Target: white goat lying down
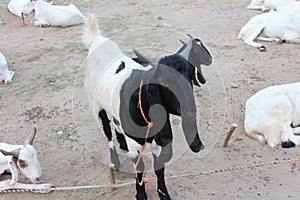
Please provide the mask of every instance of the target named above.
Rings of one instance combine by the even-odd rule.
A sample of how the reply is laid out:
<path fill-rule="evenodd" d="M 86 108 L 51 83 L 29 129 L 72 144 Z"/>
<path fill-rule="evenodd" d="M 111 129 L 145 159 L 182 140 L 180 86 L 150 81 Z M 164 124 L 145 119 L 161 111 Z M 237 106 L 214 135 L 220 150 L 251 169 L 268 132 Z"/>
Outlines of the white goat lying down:
<path fill-rule="evenodd" d="M 251 9 L 264 11 L 275 10 L 279 9 L 281 7 L 294 2 L 298 2 L 300 0 L 252 0 L 250 4 L 247 8 Z"/>
<path fill-rule="evenodd" d="M 2 53 L 0 51 L 0 82 L 9 83 L 11 82 L 14 74 L 14 72 L 9 70 L 8 67 L 8 65 L 6 59 Z"/>
<path fill-rule="evenodd" d="M 64 27 L 71 26 L 79 24 L 84 23 L 86 18 L 78 9 L 75 5 L 71 4 L 68 6 L 56 6 L 42 0 L 33 0 L 34 4 L 35 14 L 36 21 L 33 23 L 37 26 L 59 26 Z"/>
<path fill-rule="evenodd" d="M 269 13 L 266 13 L 252 17 L 244 27 L 243 26 L 238 35 L 237 39 L 241 39 L 247 44 L 254 47 L 259 48 L 259 50 L 264 51 L 266 50 L 266 47 L 261 44 L 253 41 L 256 40 L 278 42 L 296 43 L 300 43 L 300 14 L 295 13 L 283 12 L 273 12 Z"/>
<path fill-rule="evenodd" d="M 300 1 L 296 1 L 298 2 L 294 2 L 281 7 L 277 9 L 278 12 L 293 13 L 300 14 Z"/>
<path fill-rule="evenodd" d="M 300 136 L 294 134 L 300 133 L 300 82 L 288 84 L 273 86 L 261 90 L 248 99 L 246 103 L 244 127 L 247 135 L 257 140 L 262 143 L 267 143 L 270 147 L 274 147 L 281 143 L 284 148 L 294 147 L 296 145 L 300 144 Z"/>
<path fill-rule="evenodd" d="M 24 145 L 13 145 L 4 143 L 0 143 L 0 175 L 8 169 L 12 175 L 12 178 L 10 182 L 10 185 L 17 183 L 19 169 L 22 174 L 26 176 L 32 183 L 36 183 L 40 182 L 42 173 L 41 172 L 41 168 L 40 163 L 38 159 L 36 149 L 32 145 L 37 131 L 35 127 L 34 134 L 30 138 L 26 140 Z"/>

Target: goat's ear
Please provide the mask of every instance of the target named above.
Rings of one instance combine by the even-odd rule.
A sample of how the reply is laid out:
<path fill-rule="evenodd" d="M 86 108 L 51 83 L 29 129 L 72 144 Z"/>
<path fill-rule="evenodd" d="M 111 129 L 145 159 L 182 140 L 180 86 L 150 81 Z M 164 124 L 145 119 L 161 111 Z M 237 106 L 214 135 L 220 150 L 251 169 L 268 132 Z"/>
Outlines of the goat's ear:
<path fill-rule="evenodd" d="M 25 141 L 25 145 L 28 144 L 32 145 L 36 134 L 37 132 L 37 130 L 35 126 L 34 128 L 34 132 L 32 136 Z"/>
<path fill-rule="evenodd" d="M 8 152 L 4 150 L 0 149 L 0 151 L 3 155 L 8 156 L 14 156 L 12 157 L 18 159 L 19 157 L 20 152 L 21 148 L 15 150 L 14 151 Z"/>
<path fill-rule="evenodd" d="M 153 66 L 153 67 L 157 67 L 159 60 L 160 59 L 154 58 L 153 58 L 145 56 L 136 50 L 134 48 L 133 50 L 136 55 L 138 59 L 145 63 L 147 63 Z"/>
<path fill-rule="evenodd" d="M 183 45 L 176 53 L 176 54 L 180 54 L 187 46 L 187 43 L 186 43 L 180 39 L 179 40 Z"/>

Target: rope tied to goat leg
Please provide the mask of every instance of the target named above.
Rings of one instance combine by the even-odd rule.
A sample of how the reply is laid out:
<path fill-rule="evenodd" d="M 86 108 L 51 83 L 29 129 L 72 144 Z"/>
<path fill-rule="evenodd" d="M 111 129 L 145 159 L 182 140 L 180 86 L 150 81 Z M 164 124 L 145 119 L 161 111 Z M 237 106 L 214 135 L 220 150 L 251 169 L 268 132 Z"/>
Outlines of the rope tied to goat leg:
<path fill-rule="evenodd" d="M 140 111 L 142 116 L 144 120 L 147 124 L 147 129 L 145 137 L 145 139 L 144 143 L 140 149 L 138 157 L 134 167 L 134 171 L 136 172 L 137 171 L 137 167 L 139 163 L 142 156 L 143 150 L 144 152 L 145 147 L 149 134 L 151 127 L 152 129 L 153 124 L 150 120 L 149 122 L 145 115 L 142 105 L 142 94 L 143 80 L 141 80 L 139 89 L 138 102 Z"/>

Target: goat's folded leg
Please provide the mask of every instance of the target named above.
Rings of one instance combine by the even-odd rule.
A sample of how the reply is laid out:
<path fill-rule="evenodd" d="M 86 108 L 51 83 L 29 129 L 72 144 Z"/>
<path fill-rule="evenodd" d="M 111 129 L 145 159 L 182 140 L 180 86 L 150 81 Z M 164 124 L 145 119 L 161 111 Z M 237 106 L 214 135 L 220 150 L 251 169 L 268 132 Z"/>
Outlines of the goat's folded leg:
<path fill-rule="evenodd" d="M 15 162 L 11 159 L 8 160 L 8 164 L 12 177 L 12 178 L 10 182 L 10 186 L 14 185 L 17 181 L 18 179 L 18 168 Z"/>
<path fill-rule="evenodd" d="M 293 129 L 290 125 L 289 123 L 285 123 L 287 124 L 283 124 L 282 127 L 283 136 L 282 137 L 282 147 L 284 148 L 288 148 L 295 147 L 295 146 L 300 144 L 300 137 L 295 135 L 294 134 Z"/>

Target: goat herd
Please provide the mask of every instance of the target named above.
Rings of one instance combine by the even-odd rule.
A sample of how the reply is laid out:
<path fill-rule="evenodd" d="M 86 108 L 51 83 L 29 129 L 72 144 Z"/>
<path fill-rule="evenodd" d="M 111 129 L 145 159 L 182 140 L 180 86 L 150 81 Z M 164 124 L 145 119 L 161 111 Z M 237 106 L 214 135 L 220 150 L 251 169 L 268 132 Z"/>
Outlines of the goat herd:
<path fill-rule="evenodd" d="M 151 145 L 155 173 L 157 177 L 157 191 L 160 199 L 170 199 L 164 178 L 165 163 L 169 161 L 173 154 L 172 144 L 173 138 L 169 114 L 181 116 L 182 120 L 181 124 L 186 141 L 192 151 L 196 153 L 205 148 L 198 133 L 196 118 L 196 106 L 192 87 L 205 84 L 206 80 L 201 70 L 201 65 L 209 66 L 212 62 L 212 56 L 200 39 L 189 35 L 189 39 L 175 54 L 157 58 L 150 58 L 135 50 L 136 58 L 127 57 L 115 42 L 101 34 L 95 15 L 91 14 L 86 18 L 74 5 L 66 6 L 55 6 L 43 0 L 11 0 L 8 6 L 9 11 L 23 18 L 22 23 L 26 23 L 23 16 L 35 10 L 36 26 L 67 26 L 79 24 L 85 22 L 84 33 L 82 37 L 83 42 L 89 49 L 85 62 L 86 74 L 85 87 L 93 113 L 101 124 L 108 141 L 111 162 L 117 171 L 121 164 L 113 140 L 112 126 L 121 149 L 127 152 L 133 163 L 136 176 L 136 199 L 147 199 L 143 177 L 143 172 L 145 168 L 142 156 L 142 152 L 145 145 Z M 263 143 L 267 143 L 271 148 L 280 144 L 286 148 L 293 147 L 300 144 L 300 113 L 300 82 L 284 85 L 272 86 L 259 91 L 247 100 L 245 110 L 244 128 L 247 135 Z M 300 43 L 300 3 L 295 0 L 286 1 L 274 0 L 253 0 L 248 8 L 269 12 L 254 17 L 243 27 L 238 35 L 247 44 L 258 48 L 262 51 L 267 49 L 261 44 L 254 42 L 255 39 L 265 41 Z M 40 182 L 41 171 L 40 164 L 37 158 L 37 153 L 32 144 L 36 132 L 36 128 L 33 137 L 26 141 L 24 145 L 12 145 L 0 142 L 0 173 L 10 171 L 12 175 L 11 186 L 17 182 L 19 170 L 34 183 Z M 0 51 L 0 79 L 6 83 L 11 83 L 14 72 L 9 70 L 4 56 Z"/>

